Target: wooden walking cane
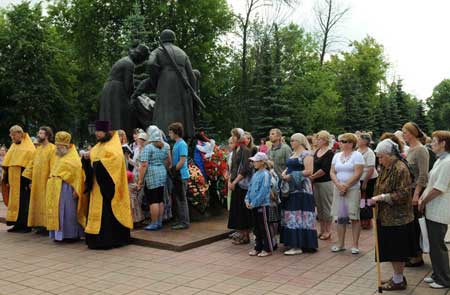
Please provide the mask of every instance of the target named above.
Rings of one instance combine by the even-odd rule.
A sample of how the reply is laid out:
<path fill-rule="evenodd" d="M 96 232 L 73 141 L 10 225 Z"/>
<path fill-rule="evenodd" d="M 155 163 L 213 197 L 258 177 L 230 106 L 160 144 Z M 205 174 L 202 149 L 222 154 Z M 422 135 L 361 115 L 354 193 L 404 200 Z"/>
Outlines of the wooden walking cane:
<path fill-rule="evenodd" d="M 377 223 L 377 204 L 374 204 L 376 205 L 372 208 L 373 212 L 374 225 L 373 229 L 374 233 L 375 249 L 376 265 L 377 276 L 378 292 L 380 295 L 382 292 L 381 273 L 380 265 L 379 252 L 378 236 Z"/>

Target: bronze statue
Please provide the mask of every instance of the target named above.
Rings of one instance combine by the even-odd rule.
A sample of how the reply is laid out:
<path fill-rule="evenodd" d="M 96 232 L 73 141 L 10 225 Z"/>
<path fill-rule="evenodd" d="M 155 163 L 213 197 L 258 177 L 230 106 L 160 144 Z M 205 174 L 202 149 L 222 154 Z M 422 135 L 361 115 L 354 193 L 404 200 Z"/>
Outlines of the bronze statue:
<path fill-rule="evenodd" d="M 193 97 L 198 98 L 195 93 L 194 89 L 196 82 L 189 58 L 185 52 L 174 44 L 176 37 L 173 31 L 167 29 L 162 31 L 160 38 L 161 45 L 150 54 L 150 63 L 156 71 L 156 75 L 150 75 L 157 77 L 156 88 L 157 98 L 153 114 L 153 120 L 154 124 L 166 132 L 169 125 L 174 122 L 181 122 L 184 127 L 184 137 L 194 137 L 194 114 Z"/>
<path fill-rule="evenodd" d="M 134 90 L 134 84 L 133 77 L 135 66 L 141 64 L 147 60 L 149 56 L 149 49 L 144 45 L 139 45 L 130 49 L 127 57 L 124 57 L 119 60 L 113 65 L 108 78 L 104 85 L 100 98 L 99 120 L 111 122 L 113 130 L 124 129 L 130 134 L 132 126 L 130 112 L 130 98 Z"/>

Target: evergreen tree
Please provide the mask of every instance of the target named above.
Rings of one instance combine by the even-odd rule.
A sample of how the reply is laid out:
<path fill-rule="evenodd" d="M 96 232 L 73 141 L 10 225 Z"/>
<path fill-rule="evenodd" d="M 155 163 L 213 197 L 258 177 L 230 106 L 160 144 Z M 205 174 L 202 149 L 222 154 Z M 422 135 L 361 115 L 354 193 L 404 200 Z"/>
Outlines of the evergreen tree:
<path fill-rule="evenodd" d="M 66 44 L 58 38 L 49 21 L 43 16 L 40 4 L 32 5 L 26 1 L 8 10 L 4 17 L 4 22 L 0 26 L 0 54 L 2 61 L 0 68 L 0 104 L 2 116 L 0 123 L 0 130 L 5 138 L 10 126 L 14 124 L 20 124 L 28 131 L 34 133 L 40 125 L 46 125 L 53 126 L 57 131 L 61 128 L 73 131 L 73 123 L 77 113 L 74 101 L 76 91 L 74 74 L 77 69 L 66 50 Z"/>
<path fill-rule="evenodd" d="M 395 99 L 398 111 L 398 120 L 399 124 L 398 128 L 401 128 L 402 125 L 409 121 L 410 121 L 411 116 L 409 106 L 409 98 L 408 96 L 403 90 L 402 80 L 400 78 L 395 84 Z"/>
<path fill-rule="evenodd" d="M 247 129 L 251 131 L 254 137 L 258 138 L 266 136 L 269 129 L 271 128 L 273 120 L 271 108 L 276 99 L 274 96 L 274 84 L 272 58 L 271 43 L 270 36 L 266 30 L 263 34 L 262 39 L 255 52 L 256 56 L 255 72 L 253 76 L 253 81 L 250 93 L 251 97 L 248 100 L 249 104 L 248 108 L 249 112 L 248 114 L 249 118 L 248 127 Z"/>
<path fill-rule="evenodd" d="M 415 115 L 414 122 L 419 125 L 422 130 L 429 135 L 430 129 L 430 124 L 428 116 L 427 116 L 424 103 L 421 101 L 416 101 Z"/>
<path fill-rule="evenodd" d="M 379 105 L 378 99 L 380 91 L 379 87 L 380 83 L 384 81 L 387 67 L 388 65 L 383 55 L 383 47 L 370 37 L 366 37 L 360 42 L 356 41 L 352 43 L 353 51 L 349 53 L 343 53 L 342 59 L 336 57 L 332 60 L 335 64 L 335 69 L 337 72 L 337 83 L 336 87 L 342 98 L 343 113 L 341 115 L 343 128 L 347 131 L 352 132 L 359 130 L 371 131 L 376 128 L 375 115 L 375 110 Z"/>
<path fill-rule="evenodd" d="M 433 126 L 430 126 L 435 130 L 450 130 L 450 79 L 445 79 L 438 84 L 433 90 L 432 96 L 427 101 L 429 109 L 428 113 Z"/>
<path fill-rule="evenodd" d="M 136 46 L 139 44 L 149 43 L 148 34 L 145 27 L 145 17 L 141 14 L 140 5 L 136 2 L 133 7 L 133 13 L 125 19 L 124 23 L 125 39 L 126 49 Z"/>

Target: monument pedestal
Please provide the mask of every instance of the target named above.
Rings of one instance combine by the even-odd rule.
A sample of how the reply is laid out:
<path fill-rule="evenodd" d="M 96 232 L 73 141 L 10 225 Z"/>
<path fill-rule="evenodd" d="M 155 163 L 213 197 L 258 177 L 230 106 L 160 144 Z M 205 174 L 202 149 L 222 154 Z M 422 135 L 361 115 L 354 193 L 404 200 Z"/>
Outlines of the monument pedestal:
<path fill-rule="evenodd" d="M 227 228 L 228 212 L 224 210 L 221 215 L 206 218 L 202 221 L 193 222 L 187 230 L 172 230 L 169 224 L 165 224 L 163 229 L 156 231 L 146 231 L 142 229 L 134 229 L 131 233 L 132 243 L 138 245 L 174 251 L 183 251 L 209 244 L 226 238 L 232 232 Z M 0 202 L 0 222 L 5 223 L 6 221 L 6 213 L 7 209 L 2 200 Z"/>

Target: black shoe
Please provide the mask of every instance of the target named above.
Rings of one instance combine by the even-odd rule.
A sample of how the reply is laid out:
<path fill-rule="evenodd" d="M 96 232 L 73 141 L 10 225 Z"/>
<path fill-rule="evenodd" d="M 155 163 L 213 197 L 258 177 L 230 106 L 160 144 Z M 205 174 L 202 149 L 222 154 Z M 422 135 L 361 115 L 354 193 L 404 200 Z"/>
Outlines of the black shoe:
<path fill-rule="evenodd" d="M 174 225 L 170 228 L 173 230 L 183 230 L 188 228 L 189 227 L 188 225 L 179 223 L 179 224 Z"/>
<path fill-rule="evenodd" d="M 405 267 L 420 267 L 424 265 L 424 261 L 422 260 L 421 260 L 417 262 L 413 263 L 409 260 L 405 263 Z"/>
<path fill-rule="evenodd" d="M 35 233 L 39 235 L 48 236 L 49 234 L 48 230 L 44 227 L 39 227 L 35 228 Z"/>
<path fill-rule="evenodd" d="M 25 228 L 19 227 L 14 226 L 14 227 L 7 230 L 8 232 L 17 233 L 28 233 L 32 231 L 32 229 L 28 227 L 23 227 Z"/>
<path fill-rule="evenodd" d="M 14 226 L 12 227 L 7 230 L 7 232 L 11 232 L 9 233 L 13 232 L 17 232 L 18 230 L 19 229 L 15 227 L 17 226 Z"/>

